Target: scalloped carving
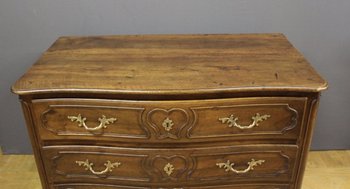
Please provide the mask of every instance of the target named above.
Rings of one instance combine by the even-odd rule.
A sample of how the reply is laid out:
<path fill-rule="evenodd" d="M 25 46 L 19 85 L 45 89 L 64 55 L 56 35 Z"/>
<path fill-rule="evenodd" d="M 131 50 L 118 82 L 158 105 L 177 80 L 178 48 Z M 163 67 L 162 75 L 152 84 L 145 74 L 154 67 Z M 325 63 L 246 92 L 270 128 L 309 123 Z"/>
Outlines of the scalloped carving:
<path fill-rule="evenodd" d="M 252 177 L 257 178 L 262 177 L 260 178 L 269 177 L 276 177 L 282 174 L 284 174 L 291 170 L 291 166 L 290 168 L 291 162 L 291 158 L 286 154 L 282 151 L 243 151 L 245 152 L 241 152 L 229 153 L 231 152 L 212 154 L 200 154 L 191 155 L 192 160 L 194 164 L 193 169 L 190 170 L 187 175 L 188 180 L 210 181 L 213 180 L 224 180 L 230 178 L 237 178 Z M 230 159 L 225 157 L 240 154 L 248 154 L 246 153 L 259 154 L 278 154 L 284 162 L 282 167 L 274 172 L 270 173 L 265 173 L 261 174 L 253 172 L 253 171 L 247 175 L 243 174 L 237 174 L 229 173 L 222 171 L 221 170 L 222 175 L 206 178 L 193 178 L 192 176 L 198 167 L 198 157 L 200 157 L 217 156 L 220 161 Z M 260 169 L 269 164 L 269 159 L 266 158 L 265 165 L 260 167 Z M 248 157 L 247 162 L 251 160 Z M 250 157 L 250 158 L 254 158 L 255 157 Z"/>
<path fill-rule="evenodd" d="M 123 177 L 114 176 L 110 173 L 98 175 L 91 174 L 90 172 L 86 171 L 83 172 L 85 173 L 79 174 L 71 173 L 63 171 L 58 169 L 58 162 L 64 155 L 75 154 L 80 154 L 84 155 L 84 154 L 100 156 L 105 155 L 107 155 L 111 157 L 138 157 L 141 159 L 140 163 L 141 165 L 140 170 L 144 169 L 146 161 L 148 155 L 123 154 L 107 152 L 102 152 L 80 151 L 76 151 L 70 150 L 72 151 L 61 150 L 63 151 L 58 151 L 55 153 L 57 154 L 50 158 L 52 163 L 51 166 L 51 170 L 54 170 L 55 173 L 59 175 L 65 176 L 67 178 L 88 178 L 93 179 L 100 178 L 112 180 L 125 180 L 141 182 L 146 182 L 150 180 L 149 178 Z M 98 162 L 99 158 L 97 158 L 95 162 L 93 163 L 97 165 L 99 163 L 103 166 L 104 161 L 102 162 Z M 73 165 L 76 159 L 72 159 Z M 122 165 L 127 167 L 127 164 Z"/>
<path fill-rule="evenodd" d="M 289 104 L 283 103 L 280 103 L 276 104 L 255 104 L 243 105 L 221 106 L 199 107 L 194 108 L 190 108 L 192 111 L 194 115 L 194 120 L 195 120 L 191 126 L 187 129 L 187 138 L 212 138 L 229 137 L 243 135 L 281 135 L 293 129 L 298 125 L 298 120 L 299 116 L 297 110 L 289 106 Z M 275 106 L 280 106 L 284 108 L 288 112 L 290 112 L 290 119 L 282 129 L 276 130 L 263 130 L 257 131 L 253 129 L 248 129 L 243 132 L 231 133 L 232 128 L 228 128 L 231 129 L 227 131 L 227 134 L 214 134 L 216 133 L 209 135 L 199 135 L 195 136 L 194 131 L 195 127 L 198 127 L 198 114 L 195 112 L 198 110 L 211 109 L 230 108 L 251 107 L 252 109 L 256 107 L 266 107 L 267 110 L 270 107 L 277 107 Z M 214 123 L 209 126 L 212 126 L 214 124 L 222 126 L 222 127 L 217 129 L 226 129 L 225 125 L 220 124 L 217 117 L 217 119 L 213 120 L 209 123 L 207 124 Z M 271 114 L 271 116 L 270 120 L 266 120 L 264 124 L 268 124 L 269 122 L 273 121 L 274 115 Z M 210 125 L 201 125 L 202 127 L 206 127 Z M 230 112 L 231 111 L 226 111 L 229 116 Z M 228 115 L 223 115 L 223 116 L 227 116 Z"/>
<path fill-rule="evenodd" d="M 181 155 L 175 155 L 169 156 L 161 155 L 157 155 L 150 160 L 150 166 L 152 170 L 148 173 L 152 175 L 158 175 L 154 178 L 160 178 L 161 181 L 178 181 L 183 177 L 185 172 L 187 172 L 191 164 L 185 156 Z M 168 166 L 170 165 L 172 167 L 171 174 L 165 170 L 163 169 Z"/>
<path fill-rule="evenodd" d="M 286 107 L 292 114 L 291 118 L 289 122 L 281 131 L 282 135 L 283 134 L 288 131 L 293 129 L 297 126 L 298 122 L 298 119 L 299 115 L 297 111 L 298 110 L 296 110 L 289 106 L 289 104 L 286 104 Z"/>
<path fill-rule="evenodd" d="M 130 186 L 126 186 L 110 184 L 103 184 L 85 183 L 61 183 L 59 184 L 54 184 L 54 188 L 61 189 L 97 189 L 95 188 L 102 189 L 152 189 L 149 187 L 144 187 Z M 173 189 L 175 188 L 170 188 Z"/>
<path fill-rule="evenodd" d="M 189 124 L 190 118 L 189 114 L 183 109 L 179 108 L 175 108 L 167 109 L 169 110 L 159 108 L 155 108 L 147 113 L 147 122 L 153 130 L 155 133 L 157 138 L 160 139 L 164 139 L 168 138 L 173 139 L 177 139 L 181 138 L 181 134 L 183 129 Z M 170 123 L 171 123 L 171 127 L 167 127 L 165 124 L 167 120 L 169 124 Z"/>
<path fill-rule="evenodd" d="M 122 107 L 107 106 L 77 105 L 49 105 L 47 109 L 40 115 L 41 122 L 41 126 L 52 133 L 59 136 L 103 136 L 107 137 L 128 138 L 149 138 L 150 136 L 149 132 L 146 128 L 142 123 L 142 113 L 144 112 L 144 108 Z M 115 110 L 117 115 L 119 110 L 120 111 L 126 110 L 130 111 L 134 111 L 138 112 L 138 117 L 136 117 L 139 129 L 141 134 L 124 133 L 122 134 L 116 131 L 120 126 L 120 122 L 110 127 L 117 127 L 112 133 L 108 128 L 106 129 L 94 131 L 87 131 L 83 128 L 80 128 L 77 132 L 76 124 L 70 122 L 67 118 L 68 115 L 63 115 L 59 113 L 58 109 L 69 109 L 71 108 L 81 108 L 82 112 L 85 109 L 96 109 L 96 111 L 111 110 Z M 57 126 L 50 125 L 49 116 L 56 116 L 57 119 L 60 119 L 61 125 Z M 118 120 L 125 119 L 122 117 L 118 117 Z M 75 129 L 69 129 L 73 127 Z M 129 119 L 131 118 L 124 118 Z"/>

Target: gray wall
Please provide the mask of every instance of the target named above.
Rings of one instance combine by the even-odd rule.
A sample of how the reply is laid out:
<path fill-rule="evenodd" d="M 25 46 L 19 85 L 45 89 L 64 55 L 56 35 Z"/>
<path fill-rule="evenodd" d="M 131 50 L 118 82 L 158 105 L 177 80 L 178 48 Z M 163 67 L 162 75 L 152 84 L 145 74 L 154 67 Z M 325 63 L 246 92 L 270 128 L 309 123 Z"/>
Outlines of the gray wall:
<path fill-rule="evenodd" d="M 313 149 L 350 149 L 350 118 L 349 114 L 350 94 L 349 74 L 350 70 L 350 0 L 197 0 L 52 0 L 0 0 L 0 7 L 0 144 L 6 153 L 29 153 L 31 149 L 20 106 L 15 95 L 10 93 L 10 87 L 15 81 L 49 46 L 58 36 L 67 35 L 137 34 L 182 33 L 246 33 L 279 32 L 285 33 L 294 44 L 330 83 L 330 89 L 323 94 L 316 128 L 312 146 Z"/>

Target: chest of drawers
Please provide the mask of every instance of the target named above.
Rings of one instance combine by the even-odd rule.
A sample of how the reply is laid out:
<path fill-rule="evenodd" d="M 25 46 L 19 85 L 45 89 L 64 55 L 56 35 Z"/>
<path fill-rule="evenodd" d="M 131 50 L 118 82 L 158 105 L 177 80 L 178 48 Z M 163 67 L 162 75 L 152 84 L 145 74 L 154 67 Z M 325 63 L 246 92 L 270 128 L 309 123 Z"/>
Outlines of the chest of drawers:
<path fill-rule="evenodd" d="M 316 115 L 320 91 L 327 89 L 327 84 L 282 34 L 242 34 L 240 35 L 147 35 L 125 36 L 60 37 L 25 74 L 12 86 L 12 91 L 20 96 L 21 101 L 43 188 L 68 189 L 94 188 L 101 189 L 232 189 L 240 188 L 253 189 L 296 189 L 300 188 Z"/>

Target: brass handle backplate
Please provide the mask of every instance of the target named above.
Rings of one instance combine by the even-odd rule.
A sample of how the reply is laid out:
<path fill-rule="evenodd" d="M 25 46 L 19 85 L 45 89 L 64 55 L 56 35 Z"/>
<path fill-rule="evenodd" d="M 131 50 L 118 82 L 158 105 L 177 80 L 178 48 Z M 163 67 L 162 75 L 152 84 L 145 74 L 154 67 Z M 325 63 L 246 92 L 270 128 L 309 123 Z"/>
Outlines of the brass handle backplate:
<path fill-rule="evenodd" d="M 216 165 L 220 168 L 224 168 L 226 172 L 227 172 L 231 171 L 235 173 L 240 174 L 246 173 L 252 170 L 254 170 L 254 167 L 260 165 L 266 161 L 264 160 L 257 160 L 257 161 L 253 159 L 251 161 L 247 163 L 248 165 L 248 167 L 246 169 L 242 170 L 237 170 L 233 168 L 234 164 L 235 163 L 231 163 L 228 159 L 226 163 L 217 163 Z"/>
<path fill-rule="evenodd" d="M 103 128 L 107 128 L 107 125 L 112 123 L 116 121 L 118 119 L 116 118 L 106 118 L 106 116 L 104 115 L 102 115 L 102 118 L 98 118 L 98 120 L 100 123 L 97 127 L 93 127 L 91 128 L 87 126 L 85 122 L 86 120 L 86 118 L 81 116 L 81 114 L 78 114 L 78 116 L 67 116 L 67 118 L 71 120 L 73 122 L 77 122 L 79 127 L 84 127 L 86 130 L 91 131 L 95 131 Z"/>
<path fill-rule="evenodd" d="M 219 122 L 220 121 L 223 123 L 227 123 L 229 127 L 236 127 L 240 129 L 249 129 L 259 125 L 259 122 L 262 122 L 272 116 L 268 115 L 262 115 L 262 116 L 258 113 L 256 113 L 256 115 L 252 117 L 253 122 L 249 125 L 244 126 L 240 125 L 237 123 L 238 119 L 238 117 L 234 117 L 233 115 L 230 115 L 230 117 L 219 118 Z"/>
<path fill-rule="evenodd" d="M 100 175 L 104 174 L 108 172 L 112 172 L 113 168 L 117 168 L 122 164 L 119 162 L 111 163 L 111 161 L 108 161 L 104 164 L 106 168 L 105 169 L 101 171 L 97 171 L 93 170 L 93 163 L 90 163 L 88 159 L 85 161 L 76 161 L 76 163 L 80 166 L 86 167 L 85 168 L 85 170 L 88 170 L 95 175 Z"/>

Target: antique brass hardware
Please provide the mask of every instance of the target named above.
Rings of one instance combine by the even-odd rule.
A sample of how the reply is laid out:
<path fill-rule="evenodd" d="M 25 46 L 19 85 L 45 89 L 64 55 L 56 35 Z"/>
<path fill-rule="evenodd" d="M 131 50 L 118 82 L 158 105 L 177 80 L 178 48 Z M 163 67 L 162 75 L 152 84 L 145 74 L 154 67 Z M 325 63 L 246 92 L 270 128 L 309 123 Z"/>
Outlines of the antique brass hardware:
<path fill-rule="evenodd" d="M 91 131 L 95 131 L 103 128 L 107 128 L 107 125 L 112 123 L 116 121 L 118 119 L 116 118 L 106 118 L 106 116 L 104 115 L 102 115 L 102 118 L 98 118 L 98 121 L 101 123 L 96 127 L 91 128 L 87 126 L 85 122 L 87 118 L 81 116 L 81 114 L 78 114 L 78 116 L 67 116 L 67 118 L 71 120 L 73 122 L 77 122 L 79 127 L 84 127 L 86 130 Z"/>
<path fill-rule="evenodd" d="M 168 176 L 169 176 L 173 173 L 174 167 L 172 164 L 168 163 L 164 166 L 164 168 L 163 169 Z"/>
<path fill-rule="evenodd" d="M 93 163 L 90 163 L 88 159 L 85 161 L 76 161 L 76 163 L 80 166 L 86 167 L 85 168 L 85 170 L 89 170 L 92 173 L 96 175 L 100 175 L 104 174 L 108 172 L 112 172 L 113 168 L 118 168 L 121 164 L 120 162 L 110 163 L 112 162 L 108 161 L 104 164 L 106 168 L 105 169 L 101 171 L 97 171 L 93 170 Z"/>
<path fill-rule="evenodd" d="M 238 119 L 238 117 L 234 117 L 233 115 L 230 115 L 230 117 L 220 118 L 218 119 L 223 123 L 227 123 L 229 127 L 236 127 L 240 129 L 249 129 L 259 125 L 259 122 L 263 121 L 272 116 L 268 115 L 262 115 L 262 116 L 258 113 L 256 113 L 256 115 L 252 117 L 253 122 L 249 125 L 245 126 L 240 125 L 237 123 Z"/>
<path fill-rule="evenodd" d="M 217 163 L 216 165 L 220 168 L 224 168 L 226 172 L 230 171 L 234 172 L 238 174 L 246 173 L 252 170 L 254 170 L 254 167 L 260 165 L 266 161 L 264 160 L 257 160 L 257 161 L 253 159 L 251 161 L 247 163 L 248 165 L 248 167 L 246 169 L 242 170 L 237 170 L 233 168 L 234 164 L 235 163 L 231 163 L 228 159 L 226 163 Z"/>
<path fill-rule="evenodd" d="M 170 131 L 171 130 L 173 125 L 174 125 L 173 121 L 168 117 L 163 121 L 162 125 L 166 131 Z"/>

